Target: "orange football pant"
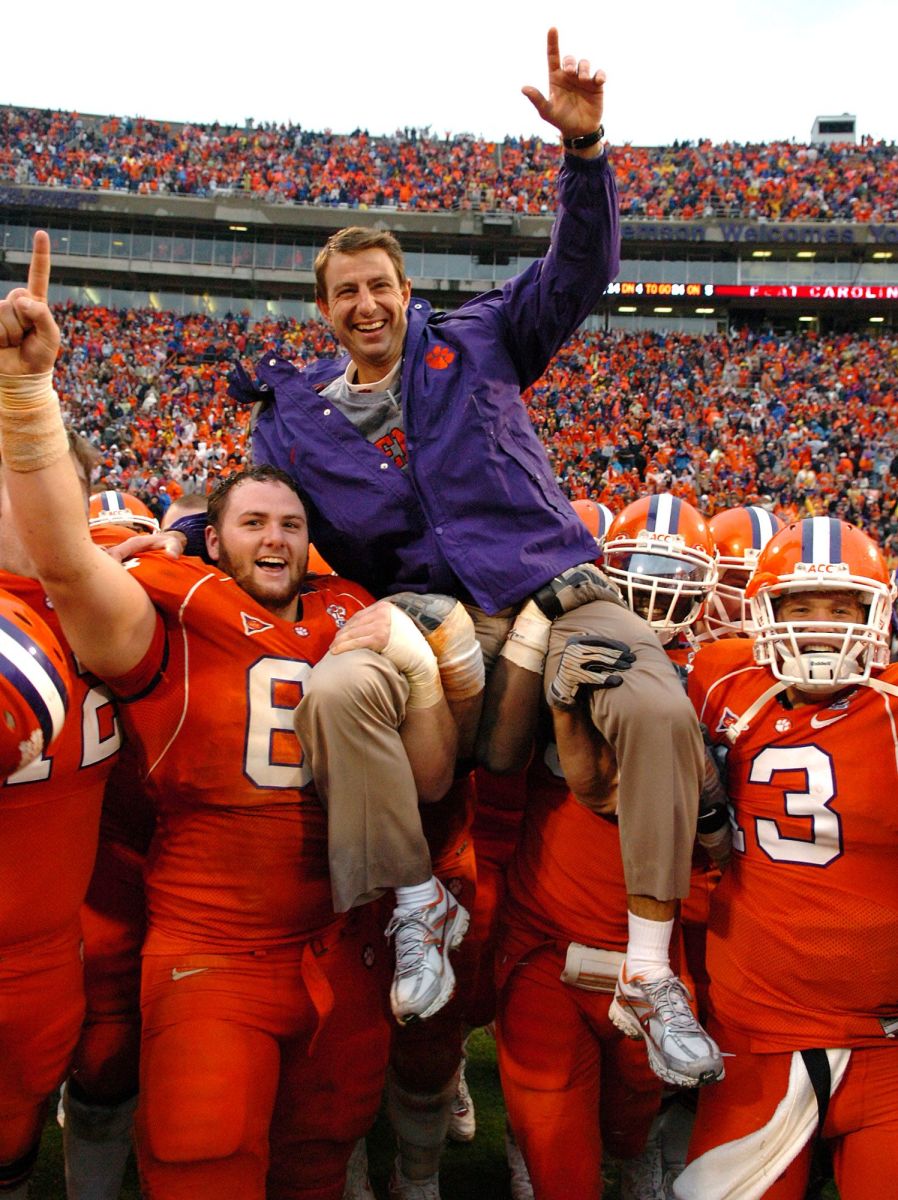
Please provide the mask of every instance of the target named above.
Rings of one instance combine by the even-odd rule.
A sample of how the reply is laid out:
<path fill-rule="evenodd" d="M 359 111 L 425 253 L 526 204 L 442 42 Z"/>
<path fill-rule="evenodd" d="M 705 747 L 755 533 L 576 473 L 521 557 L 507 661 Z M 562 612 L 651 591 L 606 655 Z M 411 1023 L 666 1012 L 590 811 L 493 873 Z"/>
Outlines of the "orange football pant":
<path fill-rule="evenodd" d="M 898 1189 L 898 1043 L 884 1038 L 882 1047 L 854 1049 L 841 1084 L 830 1099 L 823 1135 L 832 1150 L 835 1178 L 841 1200 L 895 1200 Z M 741 1050 L 726 1059 L 726 1078 L 700 1090 L 698 1109 L 687 1161 L 693 1161 L 707 1151 L 765 1127 L 787 1089 L 792 1055 L 788 1053 L 755 1054 Z M 807 1186 L 813 1147 L 812 1138 L 778 1179 L 764 1194 L 765 1200 L 803 1200 Z M 713 1034 L 727 1051 L 734 1047 L 734 1038 L 717 1025 Z"/>
<path fill-rule="evenodd" d="M 599 1200 L 603 1187 L 601 1166 L 603 1146 L 616 1157 L 633 1157 L 641 1152 L 660 1103 L 662 1084 L 650 1069 L 642 1042 L 626 1039 L 607 1017 L 612 994 L 585 991 L 560 982 L 566 949 L 555 942 L 536 944 L 537 935 L 518 929 L 504 931 L 499 959 L 513 965 L 500 983 L 496 1024 L 499 1068 L 510 1123 L 523 1153 L 537 1200 Z"/>
<path fill-rule="evenodd" d="M 79 930 L 75 928 L 40 946 L 0 951 L 0 1165 L 15 1162 L 37 1144 L 44 1124 L 46 1099 L 63 1080 L 80 1031 L 84 1010 L 83 983 Z"/>
<path fill-rule="evenodd" d="M 146 1200 L 221 1200 L 222 1196 L 251 1200 L 341 1200 L 346 1164 L 354 1143 L 374 1123 L 384 1083 L 390 1031 L 382 971 L 376 960 L 385 954 L 384 938 L 361 908 L 342 937 L 324 951 L 309 944 L 301 948 L 229 955 L 145 955 L 142 990 L 143 1027 L 139 1103 L 136 1119 L 139 1166 Z"/>

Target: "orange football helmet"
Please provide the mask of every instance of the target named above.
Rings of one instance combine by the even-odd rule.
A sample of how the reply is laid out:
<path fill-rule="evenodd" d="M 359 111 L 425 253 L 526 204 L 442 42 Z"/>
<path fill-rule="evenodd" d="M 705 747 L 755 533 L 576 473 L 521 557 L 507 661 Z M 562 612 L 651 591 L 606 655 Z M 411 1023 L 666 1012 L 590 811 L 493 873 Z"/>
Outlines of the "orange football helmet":
<path fill-rule="evenodd" d="M 138 497 L 126 492 L 115 490 L 105 490 L 91 496 L 89 502 L 89 523 L 91 528 L 109 524 L 122 525 L 131 528 L 137 533 L 159 533 L 159 523 L 150 510 Z"/>
<path fill-rule="evenodd" d="M 55 635 L 46 623 L 27 605 L 7 592 L 0 590 L 0 777 L 5 778 L 26 766 L 48 749 L 62 730 L 68 708 L 71 683 L 69 664 Z"/>
<path fill-rule="evenodd" d="M 588 499 L 579 499 L 572 501 L 572 506 L 583 523 L 596 540 L 600 547 L 615 516 L 612 511 L 607 505 Z"/>
<path fill-rule="evenodd" d="M 895 590 L 883 555 L 871 538 L 850 523 L 829 517 L 813 517 L 789 524 L 772 538 L 762 552 L 746 590 L 756 631 L 754 646 L 755 659 L 779 679 L 803 691 L 825 693 L 865 682 L 872 672 L 888 665 L 891 612 Z M 817 614 L 804 620 L 799 614 L 783 618 L 777 614 L 784 598 L 809 595 L 833 597 L 859 603 L 865 615 L 860 621 L 834 613 L 824 619 Z"/>
<path fill-rule="evenodd" d="M 663 643 L 688 630 L 701 614 L 703 603 L 714 588 L 717 578 L 716 552 L 707 522 L 693 506 L 681 499 L 668 494 L 659 494 L 633 501 L 614 519 L 607 533 L 603 548 L 603 570 L 620 588 L 629 606 L 645 619 Z"/>
<path fill-rule="evenodd" d="M 751 635 L 755 632 L 745 591 L 760 554 L 766 544 L 783 526 L 783 520 L 757 505 L 723 510 L 710 518 L 709 525 L 719 558 L 719 576 L 715 590 L 709 597 L 703 616 L 704 624 L 708 634 L 715 639 L 728 636 Z"/>
<path fill-rule="evenodd" d="M 328 564 L 317 549 L 310 542 L 308 554 L 307 573 L 318 575 L 331 575 L 335 574 L 332 567 Z"/>

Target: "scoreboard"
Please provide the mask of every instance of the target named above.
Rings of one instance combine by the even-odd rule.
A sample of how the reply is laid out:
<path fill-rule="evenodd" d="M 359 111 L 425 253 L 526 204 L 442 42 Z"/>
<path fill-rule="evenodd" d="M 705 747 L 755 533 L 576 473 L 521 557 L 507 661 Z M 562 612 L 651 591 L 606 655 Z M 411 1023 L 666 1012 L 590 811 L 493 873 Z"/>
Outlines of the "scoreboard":
<path fill-rule="evenodd" d="M 704 283 L 684 283 L 615 281 L 606 288 L 605 295 L 613 297 L 682 298 L 709 300 L 737 298 L 752 299 L 851 301 L 898 301 L 898 284 L 880 285 L 821 284 L 799 285 L 758 284 L 744 285 L 719 285 Z"/>

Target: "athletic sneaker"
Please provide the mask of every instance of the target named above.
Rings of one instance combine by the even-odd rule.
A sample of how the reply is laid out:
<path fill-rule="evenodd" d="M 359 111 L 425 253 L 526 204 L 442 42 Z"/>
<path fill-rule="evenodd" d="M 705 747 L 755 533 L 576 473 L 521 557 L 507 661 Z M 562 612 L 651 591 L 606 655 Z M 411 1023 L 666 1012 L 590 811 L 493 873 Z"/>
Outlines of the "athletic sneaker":
<path fill-rule="evenodd" d="M 476 1131 L 476 1117 L 472 1098 L 466 1082 L 465 1071 L 465 1059 L 463 1058 L 460 1065 L 458 1083 L 455 1096 L 452 1102 L 450 1122 L 448 1130 L 448 1137 L 455 1142 L 466 1143 L 474 1139 Z"/>
<path fill-rule="evenodd" d="M 510 1195 L 513 1200 L 535 1200 L 534 1190 L 530 1180 L 529 1173 L 521 1151 L 510 1125 L 506 1118 L 505 1141 L 506 1156 L 510 1174 Z"/>
<path fill-rule="evenodd" d="M 347 1166 L 346 1180 L 342 1200 L 377 1200 L 371 1187 L 369 1175 L 367 1150 L 365 1138 L 360 1138 L 355 1144 Z"/>
<path fill-rule="evenodd" d="M 458 947 L 467 931 L 470 919 L 467 910 L 437 881 L 439 895 L 437 900 L 418 909 L 407 911 L 396 908 L 385 932 L 388 939 L 394 935 L 396 965 L 390 997 L 392 1011 L 400 1025 L 432 1016 L 449 1001 L 455 991 L 455 975 L 449 960 L 449 951 Z"/>
<path fill-rule="evenodd" d="M 441 1200 L 439 1189 L 439 1182 L 438 1173 L 420 1181 L 413 1181 L 406 1178 L 402 1172 L 398 1157 L 389 1183 L 388 1200 Z"/>
<path fill-rule="evenodd" d="M 724 1066 L 719 1048 L 703 1029 L 691 1009 L 689 992 L 678 976 L 672 974 L 658 981 L 647 981 L 638 976 L 627 980 L 625 963 L 621 969 L 609 1013 L 612 1022 L 630 1038 L 644 1038 L 651 1068 L 663 1081 L 685 1087 L 693 1087 L 724 1078 Z"/>

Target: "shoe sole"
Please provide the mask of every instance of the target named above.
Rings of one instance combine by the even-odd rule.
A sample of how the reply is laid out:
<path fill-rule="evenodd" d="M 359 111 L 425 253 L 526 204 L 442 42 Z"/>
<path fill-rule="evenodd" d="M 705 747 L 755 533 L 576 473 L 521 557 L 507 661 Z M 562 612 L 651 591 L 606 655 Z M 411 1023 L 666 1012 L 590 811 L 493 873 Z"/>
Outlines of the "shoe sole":
<path fill-rule="evenodd" d="M 456 983 L 454 971 L 448 957 L 449 952 L 458 948 L 466 935 L 470 922 L 470 914 L 459 905 L 448 936 L 444 943 L 443 959 L 444 965 L 443 980 L 439 993 L 425 1010 L 419 1013 L 412 1013 L 402 1016 L 394 1012 L 394 1016 L 400 1026 L 404 1027 L 417 1021 L 425 1020 L 434 1015 L 451 1000 L 455 992 Z"/>
<path fill-rule="evenodd" d="M 725 1072 L 723 1066 L 717 1072 L 710 1069 L 701 1073 L 699 1077 L 689 1076 L 670 1067 L 658 1049 L 646 1034 L 641 1024 L 632 1011 L 622 1005 L 616 995 L 610 1005 L 608 1015 L 614 1025 L 629 1038 L 633 1040 L 642 1039 L 645 1044 L 650 1065 L 653 1071 L 662 1081 L 688 1088 L 697 1087 L 723 1079 Z"/>

